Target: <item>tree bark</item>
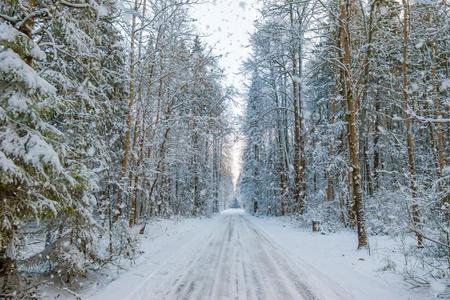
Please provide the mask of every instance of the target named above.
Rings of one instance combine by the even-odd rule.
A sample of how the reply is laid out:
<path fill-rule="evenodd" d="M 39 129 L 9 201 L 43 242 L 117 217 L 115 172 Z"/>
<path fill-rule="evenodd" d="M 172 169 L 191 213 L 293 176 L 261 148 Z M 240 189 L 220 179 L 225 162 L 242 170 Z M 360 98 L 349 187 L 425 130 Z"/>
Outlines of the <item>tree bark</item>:
<path fill-rule="evenodd" d="M 402 0 L 403 8 L 403 41 L 402 54 L 403 58 L 402 67 L 402 74 L 403 78 L 402 89 L 403 106 L 404 120 L 407 148 L 407 161 L 409 172 L 409 177 L 411 192 L 413 200 L 411 208 L 411 216 L 412 224 L 416 233 L 416 237 L 418 246 L 421 247 L 423 243 L 423 238 L 418 229 L 420 225 L 420 214 L 418 205 L 416 201 L 417 195 L 416 172 L 414 157 L 414 144 L 412 130 L 412 117 L 409 111 L 409 99 L 408 90 L 409 86 L 408 67 L 408 54 L 409 32 L 409 19 L 410 15 L 409 4 L 409 0 Z"/>
<path fill-rule="evenodd" d="M 359 153 L 359 141 L 357 127 L 358 114 L 356 107 L 356 99 L 354 99 L 354 94 L 352 84 L 351 57 L 350 36 L 349 25 L 351 17 L 350 0 L 340 0 L 340 32 L 342 55 L 341 62 L 343 67 L 344 83 L 344 91 L 347 110 L 348 136 L 349 152 L 349 156 L 351 167 L 352 204 L 353 212 L 355 216 L 358 235 L 358 249 L 368 245 L 368 240 L 365 227 L 363 199 L 362 194 Z"/>
<path fill-rule="evenodd" d="M 123 180 L 126 176 L 128 169 L 131 134 L 131 130 L 133 121 L 133 110 L 135 99 L 135 39 L 137 22 L 136 20 L 139 7 L 139 0 L 135 0 L 132 18 L 130 42 L 129 69 L 129 81 L 128 108 L 125 131 L 123 147 L 123 155 L 119 175 L 119 180 Z M 114 216 L 114 222 L 122 215 L 122 193 L 119 187 L 117 192 L 116 201 L 116 206 L 117 212 Z"/>
<path fill-rule="evenodd" d="M 302 162 L 301 143 L 302 143 L 301 134 L 301 121 L 300 108 L 301 110 L 299 83 L 300 78 L 299 70 L 300 66 L 298 65 L 300 53 L 298 53 L 298 47 L 295 45 L 293 37 L 291 41 L 294 45 L 291 45 L 292 72 L 291 76 L 292 82 L 292 96 L 294 115 L 294 145 L 293 149 L 294 153 L 294 157 L 293 162 L 295 175 L 294 176 L 294 192 L 293 196 L 294 200 L 294 211 L 299 214 L 303 214 L 305 204 L 304 203 L 304 197 L 303 184 L 304 170 Z M 294 20 L 293 1 L 289 1 L 289 12 L 291 31 L 294 31 Z"/>
<path fill-rule="evenodd" d="M 334 194 L 333 175 L 331 171 L 327 169 L 326 172 L 327 183 L 326 194 L 326 200 L 331 202 L 334 198 Z M 329 110 L 330 112 L 330 118 L 329 116 L 331 126 L 335 126 L 334 125 L 336 121 L 336 98 L 335 100 L 336 87 L 333 87 L 333 92 Z M 334 151 L 333 142 L 331 141 L 328 147 L 328 155 L 329 159 L 333 159 L 334 155 Z"/>
<path fill-rule="evenodd" d="M 442 117 L 441 111 L 441 107 L 439 101 L 439 85 L 437 75 L 437 51 L 436 42 L 432 40 L 432 68 L 433 88 L 434 94 L 433 99 L 435 120 L 440 120 Z M 445 165 L 445 155 L 443 134 L 442 125 L 439 121 L 435 123 L 436 135 L 437 164 L 438 168 L 437 175 L 442 178 Z"/>

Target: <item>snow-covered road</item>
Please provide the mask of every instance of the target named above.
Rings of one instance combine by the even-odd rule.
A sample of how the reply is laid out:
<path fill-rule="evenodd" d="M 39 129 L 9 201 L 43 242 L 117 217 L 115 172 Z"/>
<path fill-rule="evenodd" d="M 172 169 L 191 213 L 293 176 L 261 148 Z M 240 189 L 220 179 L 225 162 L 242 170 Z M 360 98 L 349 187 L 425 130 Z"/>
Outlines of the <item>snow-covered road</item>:
<path fill-rule="evenodd" d="M 139 276 L 135 279 L 142 281 L 124 294 L 121 290 L 114 292 L 114 286 L 111 291 L 106 291 L 108 299 L 246 299 L 317 299 L 302 279 L 303 275 L 297 273 L 290 263 L 288 258 L 277 248 L 267 236 L 255 227 L 246 215 L 237 210 L 237 213 L 221 214 L 207 231 L 200 231 L 196 238 L 178 246 L 175 253 L 169 254 L 166 261 L 160 265 L 159 270 L 147 270 L 148 274 Z M 106 299 L 104 293 L 98 293 L 95 299 Z"/>
<path fill-rule="evenodd" d="M 134 299 L 315 299 L 314 295 L 302 281 L 301 277 L 291 268 L 287 259 L 243 214 L 225 214 L 220 217 L 222 226 L 211 228 L 211 232 L 198 243 L 183 250 L 183 254 L 173 258 L 168 263 L 176 266 L 169 272 L 162 270 L 146 279 L 149 284 L 144 283 L 129 296 Z"/>
<path fill-rule="evenodd" d="M 281 232 L 289 232 L 289 228 L 280 225 L 278 230 L 273 230 L 278 227 L 266 221 L 249 216 L 238 210 L 231 210 L 209 219 L 195 220 L 179 225 L 177 231 L 168 233 L 158 238 L 144 242 L 143 246 L 145 253 L 129 271 L 121 275 L 114 281 L 90 295 L 90 299 L 157 299 L 295 299 L 376 299 L 381 296 L 385 299 L 405 299 L 413 299 L 394 286 L 383 292 L 384 283 L 372 277 L 360 283 L 367 286 L 362 293 L 354 295 L 352 286 L 341 286 L 341 278 L 331 278 L 326 270 L 317 270 L 305 256 L 306 261 L 299 260 L 287 247 L 281 248 L 276 231 L 283 238 Z M 397 291 L 390 294 L 391 288 Z M 369 289 L 372 285 L 374 293 Z"/>

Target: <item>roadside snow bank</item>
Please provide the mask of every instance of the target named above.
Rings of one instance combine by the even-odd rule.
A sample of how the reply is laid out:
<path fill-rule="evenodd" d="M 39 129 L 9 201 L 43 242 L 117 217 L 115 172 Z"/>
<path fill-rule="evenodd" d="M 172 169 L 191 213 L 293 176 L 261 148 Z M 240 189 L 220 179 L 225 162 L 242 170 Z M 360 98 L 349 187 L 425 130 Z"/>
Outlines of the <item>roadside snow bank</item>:
<path fill-rule="evenodd" d="M 400 276 L 390 272 L 403 265 L 402 258 L 397 242 L 385 236 L 370 236 L 371 248 L 371 254 L 366 250 L 356 250 L 356 237 L 354 232 L 341 232 L 324 235 L 320 233 L 313 233 L 306 229 L 297 227 L 289 218 L 267 218 L 251 217 L 251 221 L 281 248 L 284 249 L 301 271 L 310 276 L 309 281 L 317 290 L 326 283 L 330 285 L 337 284 L 336 289 L 345 290 L 356 299 L 372 300 L 429 299 L 433 297 L 424 290 L 413 290 L 404 282 Z"/>
<path fill-rule="evenodd" d="M 196 245 L 203 242 L 202 240 L 210 232 L 217 222 L 217 218 L 175 218 L 168 219 L 156 219 L 147 224 L 145 233 L 139 241 L 139 249 L 140 253 L 134 262 L 124 261 L 118 265 L 110 264 L 103 269 L 98 271 L 89 273 L 87 278 L 80 284 L 82 287 L 78 292 L 72 292 L 65 288 L 61 290 L 51 286 L 43 289 L 40 291 L 42 299 L 74 299 L 79 296 L 82 299 L 126 299 L 134 290 L 138 290 L 143 284 L 148 284 L 147 279 L 153 274 L 157 272 L 170 272 L 172 266 L 165 264 L 172 256 L 181 255 L 188 245 Z"/>

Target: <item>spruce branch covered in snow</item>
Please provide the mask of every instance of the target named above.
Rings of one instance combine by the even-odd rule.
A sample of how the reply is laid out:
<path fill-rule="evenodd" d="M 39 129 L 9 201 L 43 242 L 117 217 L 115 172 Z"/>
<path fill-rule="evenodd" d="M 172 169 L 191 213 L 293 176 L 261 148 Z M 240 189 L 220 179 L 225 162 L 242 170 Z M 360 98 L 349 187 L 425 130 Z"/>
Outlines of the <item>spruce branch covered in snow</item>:
<path fill-rule="evenodd" d="M 31 295 L 26 279 L 30 273 L 49 274 L 69 284 L 77 282 L 77 278 L 112 261 L 133 260 L 137 252 L 137 232 L 144 233 L 146 224 L 155 216 L 188 215 L 202 215 L 216 212 L 230 185 L 230 174 L 227 168 L 225 144 L 230 129 L 225 119 L 230 92 L 221 82 L 223 75 L 217 64 L 217 59 L 196 35 L 185 7 L 192 3 L 168 0 L 132 2 L 106 0 L 96 1 L 10 1 L 0 4 L 0 73 L 1 77 L 0 144 L 1 205 L 0 270 L 2 297 Z M 36 246 L 23 242 L 26 238 L 39 240 Z"/>
<path fill-rule="evenodd" d="M 16 243 L 19 227 L 29 220 L 39 220 L 54 217 L 58 214 L 69 209 L 72 204 L 72 196 L 71 191 L 79 187 L 79 183 L 64 163 L 66 146 L 63 140 L 63 133 L 52 124 L 48 117 L 57 110 L 58 96 L 54 87 L 39 75 L 33 67 L 35 60 L 43 58 L 42 52 L 30 38 L 10 25 L 3 22 L 0 26 L 2 33 L 0 39 L 0 73 L 2 94 L 0 96 L 1 109 L 0 154 L 1 159 L 0 172 L 2 178 L 1 183 L 1 204 L 0 266 L 5 293 L 11 292 L 10 287 L 18 284 Z"/>
<path fill-rule="evenodd" d="M 229 77 L 217 52 L 198 29 L 191 11 L 204 4 L 189 0 L 5 0 L 0 2 L 0 298 L 39 298 L 38 286 L 45 283 L 76 296 L 86 278 L 96 277 L 103 268 L 131 269 L 139 258 L 141 243 L 155 232 L 153 221 L 166 218 L 211 216 L 227 206 L 232 198 L 256 216 L 288 216 L 312 231 L 327 234 L 345 230 L 357 237 L 357 256 L 373 250 L 372 242 L 392 236 L 401 240 L 404 270 L 388 259 L 382 269 L 400 272 L 414 286 L 431 286 L 439 296 L 446 294 L 441 282 L 449 281 L 450 243 L 450 87 L 449 63 L 450 9 L 445 1 L 276 0 L 262 1 L 254 32 L 249 36 L 251 52 L 243 64 L 244 74 L 233 74 L 236 78 L 247 77 L 241 132 L 237 134 L 234 101 L 240 97 L 239 88 L 228 84 Z M 221 246 L 261 248 L 267 256 L 278 260 L 281 276 L 296 272 L 260 233 L 241 212 L 216 218 L 230 221 L 226 228 L 211 227 L 227 235 Z M 232 138 L 243 136 L 242 171 L 236 184 L 236 166 L 232 166 Z M 236 243 L 235 221 L 250 240 L 247 244 Z M 249 0 L 236 3 L 238 9 L 246 11 L 254 6 Z M 264 259 L 253 258 L 263 265 L 259 271 L 264 272 Z M 314 295 L 306 288 L 307 297 Z"/>

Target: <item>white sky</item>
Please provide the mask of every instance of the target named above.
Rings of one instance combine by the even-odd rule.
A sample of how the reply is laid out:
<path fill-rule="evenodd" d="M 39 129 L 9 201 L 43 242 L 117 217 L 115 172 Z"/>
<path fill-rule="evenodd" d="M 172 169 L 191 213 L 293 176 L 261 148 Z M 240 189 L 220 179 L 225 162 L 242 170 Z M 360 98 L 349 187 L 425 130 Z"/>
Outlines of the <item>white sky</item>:
<path fill-rule="evenodd" d="M 249 41 L 250 33 L 254 32 L 254 21 L 258 15 L 259 0 L 211 0 L 201 4 L 193 5 L 191 9 L 191 14 L 197 21 L 197 26 L 202 38 L 209 46 L 213 46 L 217 55 L 221 55 L 220 64 L 225 70 L 226 77 L 228 85 L 233 85 L 240 94 L 235 97 L 236 104 L 233 108 L 234 116 L 239 117 L 242 113 L 242 100 L 244 89 L 243 85 L 245 78 L 241 73 L 241 65 L 250 54 Z M 232 154 L 232 170 L 235 184 L 240 171 L 240 158 L 242 147 L 242 142 L 238 141 L 233 145 Z"/>

